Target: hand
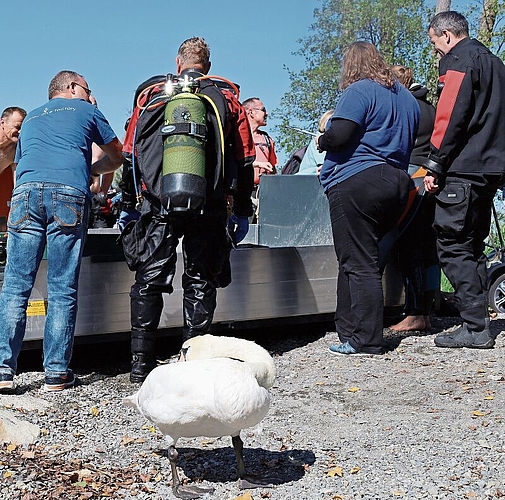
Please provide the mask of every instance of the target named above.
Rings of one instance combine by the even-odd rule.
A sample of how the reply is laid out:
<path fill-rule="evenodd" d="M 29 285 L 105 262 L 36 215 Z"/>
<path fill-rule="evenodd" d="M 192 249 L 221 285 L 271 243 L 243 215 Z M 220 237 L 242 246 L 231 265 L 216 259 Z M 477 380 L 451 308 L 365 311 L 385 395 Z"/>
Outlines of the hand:
<path fill-rule="evenodd" d="M 254 162 L 253 166 L 259 169 L 259 173 L 260 175 L 266 172 L 273 173 L 275 172 L 275 167 L 269 162 Z"/>
<path fill-rule="evenodd" d="M 136 210 L 132 209 L 128 209 L 126 210 L 122 210 L 121 212 L 117 223 L 120 230 L 123 231 L 125 227 L 129 222 L 134 221 L 139 219 L 140 215 L 140 213 Z"/>
<path fill-rule="evenodd" d="M 439 190 L 438 181 L 438 177 L 436 173 L 428 171 L 424 178 L 424 183 L 425 189 L 426 191 L 431 193 L 435 192 Z"/>
<path fill-rule="evenodd" d="M 236 245 L 242 241 L 248 233 L 249 227 L 249 221 L 247 217 L 242 216 L 238 216 L 232 212 L 228 220 L 228 233 L 230 236 L 234 245 Z"/>

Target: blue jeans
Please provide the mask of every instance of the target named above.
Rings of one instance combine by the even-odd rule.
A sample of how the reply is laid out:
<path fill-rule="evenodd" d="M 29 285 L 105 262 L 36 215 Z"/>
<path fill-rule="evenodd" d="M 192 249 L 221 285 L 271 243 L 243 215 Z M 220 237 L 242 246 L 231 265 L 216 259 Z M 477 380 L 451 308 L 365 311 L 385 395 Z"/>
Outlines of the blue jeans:
<path fill-rule="evenodd" d="M 74 188 L 59 184 L 33 182 L 19 185 L 14 189 L 8 222 L 7 259 L 2 290 L 0 294 L 0 373 L 16 374 L 17 360 L 25 333 L 27 305 L 44 252 L 47 246 L 47 276 L 48 306 L 43 341 L 44 369 L 46 376 L 61 376 L 66 374 L 72 353 L 77 307 L 78 279 L 83 248 L 86 236 L 90 201 L 85 194 Z"/>

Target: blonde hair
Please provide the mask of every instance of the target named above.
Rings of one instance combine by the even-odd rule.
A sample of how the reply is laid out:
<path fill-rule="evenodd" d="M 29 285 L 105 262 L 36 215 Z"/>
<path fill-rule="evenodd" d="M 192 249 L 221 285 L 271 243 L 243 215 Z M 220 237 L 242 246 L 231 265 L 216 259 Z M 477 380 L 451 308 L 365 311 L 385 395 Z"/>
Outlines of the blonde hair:
<path fill-rule="evenodd" d="M 210 49 L 206 41 L 200 37 L 192 37 L 192 38 L 185 40 L 180 46 L 178 50 L 178 55 L 184 68 L 188 68 L 192 66 L 200 66 L 204 68 L 210 63 Z"/>
<path fill-rule="evenodd" d="M 388 88 L 393 88 L 395 79 L 389 67 L 384 58 L 373 44 L 361 40 L 350 45 L 344 56 L 342 74 L 340 84 L 341 89 L 343 90 L 353 83 L 365 79 L 370 79 Z"/>
<path fill-rule="evenodd" d="M 411 69 L 400 65 L 395 65 L 390 67 L 393 74 L 398 80 L 399 82 L 407 88 L 410 88 L 413 82 L 413 73 Z"/>
<path fill-rule="evenodd" d="M 320 133 L 324 133 L 326 129 L 326 125 L 328 121 L 331 117 L 333 115 L 334 111 L 335 110 L 331 109 L 325 112 L 320 118 L 318 124 L 318 130 Z"/>

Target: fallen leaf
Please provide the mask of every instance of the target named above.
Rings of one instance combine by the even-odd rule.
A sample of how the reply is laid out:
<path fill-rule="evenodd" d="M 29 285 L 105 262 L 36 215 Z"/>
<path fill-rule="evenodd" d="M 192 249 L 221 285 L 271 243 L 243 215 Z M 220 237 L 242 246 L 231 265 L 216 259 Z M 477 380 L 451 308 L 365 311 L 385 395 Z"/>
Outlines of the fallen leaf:
<path fill-rule="evenodd" d="M 478 411 L 474 411 L 473 410 L 472 415 L 478 417 L 485 416 L 489 413 L 488 412 L 484 412 L 480 411 L 476 410 Z"/>
<path fill-rule="evenodd" d="M 494 400 L 494 397 L 492 396 L 488 396 L 484 397 L 484 400 Z"/>
<path fill-rule="evenodd" d="M 125 446 L 133 443 L 134 441 L 135 443 L 135 439 L 128 436 L 124 436 L 121 441 L 121 445 Z"/>
<path fill-rule="evenodd" d="M 5 471 L 2 476 L 5 479 L 10 477 L 14 474 L 10 471 Z"/>
<path fill-rule="evenodd" d="M 253 500 L 253 497 L 252 497 L 250 492 L 249 491 L 245 493 L 244 494 L 237 497 L 236 496 L 234 500 Z"/>
<path fill-rule="evenodd" d="M 352 392 L 353 393 L 357 392 L 361 390 L 359 387 L 352 387 L 348 389 L 348 392 Z"/>
<path fill-rule="evenodd" d="M 358 466 L 354 466 L 356 467 L 353 467 L 350 471 L 351 474 L 355 474 L 359 472 L 361 469 L 362 468 Z"/>
<path fill-rule="evenodd" d="M 93 416 L 98 416 L 98 415 L 100 412 L 98 408 L 94 406 L 93 406 L 90 411 L 91 411 L 91 412 Z"/>
<path fill-rule="evenodd" d="M 343 476 L 343 471 L 342 467 L 334 467 L 327 472 L 327 476 L 332 477 L 338 476 L 341 477 Z"/>
<path fill-rule="evenodd" d="M 16 445 L 11 443 L 11 444 L 8 445 L 6 449 L 7 449 L 7 451 L 11 452 L 15 450 L 16 450 L 17 446 Z"/>

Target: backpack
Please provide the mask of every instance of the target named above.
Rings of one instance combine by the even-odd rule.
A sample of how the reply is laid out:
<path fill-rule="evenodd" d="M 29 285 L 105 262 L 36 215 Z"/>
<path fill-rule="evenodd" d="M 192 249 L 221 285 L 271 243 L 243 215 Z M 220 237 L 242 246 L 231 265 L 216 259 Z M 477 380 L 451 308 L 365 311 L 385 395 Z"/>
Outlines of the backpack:
<path fill-rule="evenodd" d="M 293 152 L 285 164 L 282 168 L 281 173 L 283 175 L 291 175 L 296 173 L 299 171 L 300 165 L 307 148 L 307 146 L 305 146 Z"/>

